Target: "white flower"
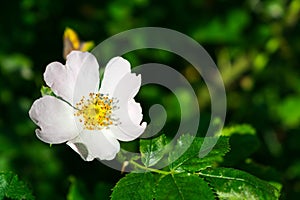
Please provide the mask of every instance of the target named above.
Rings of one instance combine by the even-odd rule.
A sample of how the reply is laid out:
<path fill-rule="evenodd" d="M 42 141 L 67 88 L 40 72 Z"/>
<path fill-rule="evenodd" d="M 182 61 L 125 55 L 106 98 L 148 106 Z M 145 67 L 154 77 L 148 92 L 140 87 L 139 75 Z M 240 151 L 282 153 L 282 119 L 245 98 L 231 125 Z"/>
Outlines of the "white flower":
<path fill-rule="evenodd" d="M 41 128 L 36 130 L 37 137 L 44 142 L 52 144 L 65 143 L 65 142 L 85 160 L 90 161 L 95 158 L 103 160 L 113 160 L 120 149 L 119 141 L 130 141 L 139 137 L 144 131 L 146 127 L 146 122 L 141 123 L 143 116 L 141 106 L 133 99 L 137 93 L 141 85 L 141 77 L 131 72 L 130 62 L 120 57 L 116 57 L 110 60 L 105 69 L 100 89 L 99 88 L 99 66 L 96 59 L 92 54 L 85 52 L 73 51 L 67 56 L 66 65 L 57 62 L 49 63 L 44 74 L 44 79 L 46 83 L 52 90 L 57 97 L 51 96 L 44 96 L 34 102 L 29 112 L 30 118 Z"/>

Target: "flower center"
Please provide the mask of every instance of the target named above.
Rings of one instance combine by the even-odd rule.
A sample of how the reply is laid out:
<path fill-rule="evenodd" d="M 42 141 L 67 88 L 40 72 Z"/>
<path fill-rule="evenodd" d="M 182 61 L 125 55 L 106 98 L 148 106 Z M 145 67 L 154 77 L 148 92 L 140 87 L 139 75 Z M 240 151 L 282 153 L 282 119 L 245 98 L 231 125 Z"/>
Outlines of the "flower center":
<path fill-rule="evenodd" d="M 97 93 L 90 93 L 88 98 L 87 98 L 83 96 L 81 100 L 77 103 L 75 107 L 77 110 L 74 115 L 80 117 L 79 121 L 84 123 L 84 128 L 88 130 L 100 130 L 104 128 L 108 128 L 110 125 L 114 125 L 117 120 L 113 118 L 113 110 L 117 109 L 116 103 L 117 103 L 116 99 L 112 98 L 110 98 L 107 96 L 103 94 Z"/>

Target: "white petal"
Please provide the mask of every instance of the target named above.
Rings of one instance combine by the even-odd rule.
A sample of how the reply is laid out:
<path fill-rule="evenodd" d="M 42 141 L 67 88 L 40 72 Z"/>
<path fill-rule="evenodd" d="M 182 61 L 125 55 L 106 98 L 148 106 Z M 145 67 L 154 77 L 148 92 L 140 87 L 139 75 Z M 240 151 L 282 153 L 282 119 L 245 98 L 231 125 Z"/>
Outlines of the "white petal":
<path fill-rule="evenodd" d="M 86 161 L 91 161 L 96 158 L 100 159 L 101 160 L 110 160 L 114 159 L 116 155 L 119 151 L 120 149 L 120 145 L 118 141 L 107 133 L 103 133 L 100 131 L 92 131 L 84 130 L 79 136 L 72 140 L 67 143 L 71 148 L 75 151 Z"/>
<path fill-rule="evenodd" d="M 139 137 L 144 131 L 146 127 L 146 122 L 144 122 L 140 125 L 143 116 L 142 114 L 142 110 L 140 104 L 135 102 L 133 98 L 132 100 L 128 102 L 128 107 L 120 107 L 120 109 L 116 114 L 119 118 L 120 124 L 116 126 L 111 126 L 108 131 L 111 131 L 115 138 L 122 141 L 131 141 Z"/>
<path fill-rule="evenodd" d="M 121 124 L 114 128 L 112 126 L 112 131 L 115 137 L 120 140 L 125 141 L 130 141 L 135 139 L 141 135 L 144 131 L 146 127 L 146 123 L 140 124 L 142 117 L 141 109 L 140 105 L 135 102 L 133 98 L 137 93 L 140 87 L 141 83 L 141 79 L 140 75 L 136 76 L 135 74 L 131 73 L 127 73 L 119 82 L 115 87 L 112 96 L 116 98 L 119 101 L 118 104 L 119 109 L 115 110 L 114 114 L 119 120 Z"/>
<path fill-rule="evenodd" d="M 36 133 L 38 138 L 43 141 L 47 143 L 53 144 L 62 143 L 74 138 L 79 134 L 80 128 L 81 127 L 77 127 L 73 114 L 74 111 L 72 107 L 65 102 L 56 98 L 52 96 L 44 96 L 34 102 L 29 112 L 30 117 L 41 129 L 36 129 Z"/>
<path fill-rule="evenodd" d="M 138 103 L 133 99 L 131 99 L 128 103 L 128 110 L 130 118 L 134 123 L 139 124 L 142 120 L 143 116 L 142 111 L 142 109 L 139 103 Z"/>
<path fill-rule="evenodd" d="M 141 84 L 141 76 L 134 73 L 127 73 L 115 86 L 114 90 L 111 91 L 112 97 L 114 97 L 118 99 L 120 101 L 126 102 L 126 103 L 136 96 L 140 88 Z"/>
<path fill-rule="evenodd" d="M 112 126 L 107 129 L 102 130 L 102 132 L 107 133 L 105 134 L 110 134 L 115 138 L 121 141 L 131 141 L 135 139 L 135 137 L 130 135 L 131 134 L 128 134 L 122 130 L 117 126 Z M 137 135 L 136 139 L 138 137 Z"/>
<path fill-rule="evenodd" d="M 123 77 L 127 74 L 131 72 L 131 67 L 129 62 L 121 57 L 115 57 L 111 59 L 106 66 L 105 69 L 102 82 L 101 83 L 100 93 L 105 94 L 111 94 L 112 90 L 113 92 L 116 86 Z"/>
<path fill-rule="evenodd" d="M 148 123 L 144 122 L 140 125 L 135 125 L 130 123 L 124 122 L 123 121 L 122 125 L 117 126 L 117 129 L 112 129 L 112 131 L 116 138 L 122 141 L 131 141 L 139 137 L 145 131 L 147 124 Z"/>
<path fill-rule="evenodd" d="M 66 65 L 65 66 L 60 63 L 56 62 L 50 63 L 46 68 L 44 75 L 44 79 L 46 83 L 53 91 L 57 95 L 61 97 L 73 105 L 79 101 L 81 97 L 86 95 L 91 92 L 97 92 L 99 85 L 99 67 L 96 59 L 91 53 L 85 52 L 76 51 L 72 51 L 67 57 Z"/>

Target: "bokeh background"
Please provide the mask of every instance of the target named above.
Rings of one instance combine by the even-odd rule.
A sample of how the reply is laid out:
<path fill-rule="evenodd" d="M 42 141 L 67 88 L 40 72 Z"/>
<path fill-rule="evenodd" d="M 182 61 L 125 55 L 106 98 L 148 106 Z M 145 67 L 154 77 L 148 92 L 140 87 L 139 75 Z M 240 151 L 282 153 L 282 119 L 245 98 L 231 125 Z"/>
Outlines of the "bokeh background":
<path fill-rule="evenodd" d="M 101 199 L 108 199 L 112 188 L 124 174 L 103 165 L 99 161 L 85 162 L 66 145 L 56 145 L 50 146 L 38 140 L 34 133 L 36 127 L 28 116 L 28 111 L 33 101 L 40 96 L 40 89 L 43 84 L 42 75 L 47 64 L 53 61 L 65 62 L 62 55 L 63 46 L 62 38 L 65 28 L 70 27 L 76 31 L 82 40 L 93 40 L 96 44 L 119 32 L 138 27 L 155 26 L 177 30 L 195 39 L 207 50 L 218 66 L 223 78 L 227 93 L 228 107 L 226 126 L 242 123 L 251 124 L 256 130 L 260 145 L 246 148 L 255 148 L 256 152 L 250 156 L 256 167 L 246 167 L 241 163 L 227 164 L 233 167 L 240 168 L 262 178 L 268 176 L 282 183 L 282 199 L 296 199 L 300 194 L 300 74 L 299 65 L 300 45 L 300 1 L 274 0 L 252 0 L 240 1 L 210 0 L 166 1 L 134 0 L 129 1 L 117 0 L 108 1 L 90 0 L 83 1 L 75 0 L 12 0 L 2 2 L 0 8 L 0 171 L 13 171 L 29 185 L 37 199 Z M 180 58 L 166 52 L 150 50 L 143 50 L 126 55 L 133 65 L 149 62 L 164 63 L 177 69 L 189 80 L 198 95 L 201 111 L 201 128 L 204 130 L 209 118 L 209 99 L 200 75 L 190 65 Z M 169 91 L 156 87 L 143 89 L 139 95 L 139 100 L 145 108 L 154 103 L 162 103 L 169 112 L 169 120 L 163 132 L 172 132 L 178 121 L 178 112 L 173 111 L 177 105 Z M 244 147 L 237 145 L 241 152 Z M 148 111 L 144 109 L 145 119 Z"/>

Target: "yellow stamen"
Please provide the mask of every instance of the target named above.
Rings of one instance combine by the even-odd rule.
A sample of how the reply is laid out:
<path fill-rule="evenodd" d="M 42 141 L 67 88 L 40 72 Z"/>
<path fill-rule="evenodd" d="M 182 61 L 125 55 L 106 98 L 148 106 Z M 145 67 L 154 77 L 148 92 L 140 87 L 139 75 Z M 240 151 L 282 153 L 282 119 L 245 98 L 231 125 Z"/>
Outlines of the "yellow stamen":
<path fill-rule="evenodd" d="M 90 93 L 88 98 L 82 97 L 82 98 L 76 105 L 77 112 L 73 115 L 80 117 L 79 121 L 84 123 L 84 128 L 88 130 L 100 130 L 114 124 L 113 122 L 117 120 L 112 118 L 112 111 L 116 108 L 114 99 L 111 99 L 106 96 L 102 94 L 96 93 Z"/>

